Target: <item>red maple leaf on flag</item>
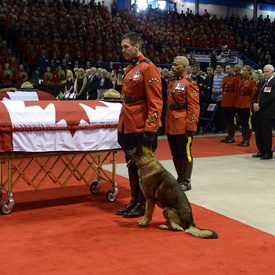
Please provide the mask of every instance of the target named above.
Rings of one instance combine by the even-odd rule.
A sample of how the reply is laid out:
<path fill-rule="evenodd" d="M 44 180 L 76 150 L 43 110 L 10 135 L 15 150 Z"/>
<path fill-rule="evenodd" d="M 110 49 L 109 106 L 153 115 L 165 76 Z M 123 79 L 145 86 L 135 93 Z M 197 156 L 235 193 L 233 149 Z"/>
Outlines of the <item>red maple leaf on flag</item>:
<path fill-rule="evenodd" d="M 6 92 L 1 92 L 0 95 L 0 101 L 3 101 L 4 98 L 6 98 L 10 100 L 10 97 L 8 93 Z"/>
<path fill-rule="evenodd" d="M 55 119 L 55 123 L 57 123 L 64 119 L 66 122 L 68 126 L 68 128 L 79 125 L 81 120 L 88 122 L 86 123 L 90 123 L 90 121 L 85 110 L 80 104 L 80 103 L 85 105 L 95 110 L 95 107 L 98 106 L 107 107 L 105 104 L 99 101 L 89 101 L 69 100 L 67 101 L 33 101 L 25 102 L 25 106 L 27 107 L 34 106 L 38 106 L 44 109 L 50 104 L 54 104 L 56 112 Z M 73 137 L 76 131 L 75 129 L 69 129 Z"/>

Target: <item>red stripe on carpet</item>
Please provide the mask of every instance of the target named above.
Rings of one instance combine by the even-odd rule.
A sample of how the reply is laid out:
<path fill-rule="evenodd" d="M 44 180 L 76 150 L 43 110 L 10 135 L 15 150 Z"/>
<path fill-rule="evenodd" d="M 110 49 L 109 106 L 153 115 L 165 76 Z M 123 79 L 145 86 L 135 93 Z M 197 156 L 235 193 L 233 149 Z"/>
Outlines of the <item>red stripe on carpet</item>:
<path fill-rule="evenodd" d="M 104 183 L 98 195 L 90 194 L 86 185 L 76 185 L 68 186 L 65 190 L 61 188 L 52 188 L 38 191 L 23 191 L 15 193 L 15 201 L 14 212 L 7 216 L 0 216 L 0 222 L 1 246 L 3 258 L 1 264 L 1 273 L 14 275 L 37 274 L 128 274 L 251 274 L 273 274 L 275 258 L 275 237 L 211 211 L 192 204 L 195 222 L 199 228 L 208 228 L 216 231 L 220 235 L 218 240 L 205 240 L 195 238 L 183 232 L 162 231 L 158 229 L 159 224 L 166 222 L 162 215 L 162 210 L 157 207 L 152 221 L 147 228 L 139 228 L 136 223 L 139 219 L 125 219 L 114 214 L 116 209 L 124 206 L 129 200 L 130 192 L 127 179 L 118 175 L 119 191 L 119 197 L 114 203 L 106 202 L 105 195 L 110 188 L 110 183 Z"/>

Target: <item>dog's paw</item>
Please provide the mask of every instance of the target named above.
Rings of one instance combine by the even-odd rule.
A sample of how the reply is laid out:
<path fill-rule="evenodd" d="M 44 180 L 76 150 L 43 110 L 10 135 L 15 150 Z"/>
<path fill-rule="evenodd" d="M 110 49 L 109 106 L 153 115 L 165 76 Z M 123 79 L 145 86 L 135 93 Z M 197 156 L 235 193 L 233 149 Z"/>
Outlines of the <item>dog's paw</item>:
<path fill-rule="evenodd" d="M 184 231 L 184 230 L 180 225 L 176 224 L 171 224 L 172 229 L 176 231 Z"/>
<path fill-rule="evenodd" d="M 140 226 L 146 226 L 149 224 L 143 220 L 140 220 L 136 223 Z"/>

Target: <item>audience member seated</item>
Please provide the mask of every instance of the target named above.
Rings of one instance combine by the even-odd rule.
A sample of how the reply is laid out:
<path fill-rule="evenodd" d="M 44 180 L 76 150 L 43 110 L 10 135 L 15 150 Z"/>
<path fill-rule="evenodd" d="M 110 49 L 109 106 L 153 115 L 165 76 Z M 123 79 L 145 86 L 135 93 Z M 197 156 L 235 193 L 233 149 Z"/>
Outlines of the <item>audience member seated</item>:
<path fill-rule="evenodd" d="M 0 73 L 0 79 L 3 85 L 4 84 L 13 84 L 14 79 L 14 75 L 9 66 L 9 63 L 5 63 L 4 67 Z"/>
<path fill-rule="evenodd" d="M 23 64 L 21 64 L 19 65 L 19 69 L 16 73 L 15 76 L 16 84 L 20 84 L 20 85 L 27 81 L 29 81 L 29 77 L 27 72 L 24 68 Z"/>
<path fill-rule="evenodd" d="M 53 74 L 51 71 L 51 67 L 48 66 L 46 69 L 46 71 L 43 75 L 42 78 L 42 82 L 46 84 L 52 84 L 54 83 Z"/>

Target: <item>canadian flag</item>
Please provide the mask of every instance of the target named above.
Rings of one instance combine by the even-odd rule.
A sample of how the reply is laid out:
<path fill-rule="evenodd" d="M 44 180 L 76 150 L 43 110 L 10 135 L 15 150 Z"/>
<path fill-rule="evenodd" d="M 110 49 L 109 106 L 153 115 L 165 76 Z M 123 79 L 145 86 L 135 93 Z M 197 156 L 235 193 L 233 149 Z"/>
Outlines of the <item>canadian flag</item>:
<path fill-rule="evenodd" d="M 81 101 L 73 100 L 71 101 L 4 101 L 0 102 L 0 113 L 1 117 L 0 132 L 0 152 L 16 151 L 27 152 L 66 151 L 94 151 L 116 149 L 121 148 L 117 142 L 117 125 L 121 107 L 120 103 L 101 102 L 96 100 L 92 101 Z"/>
<path fill-rule="evenodd" d="M 6 101 L 10 100 L 15 101 L 13 100 L 22 101 L 29 101 L 48 100 L 57 100 L 54 96 L 46 92 L 42 91 L 9 91 L 3 92 L 4 91 L 0 92 L 0 101 Z"/>

